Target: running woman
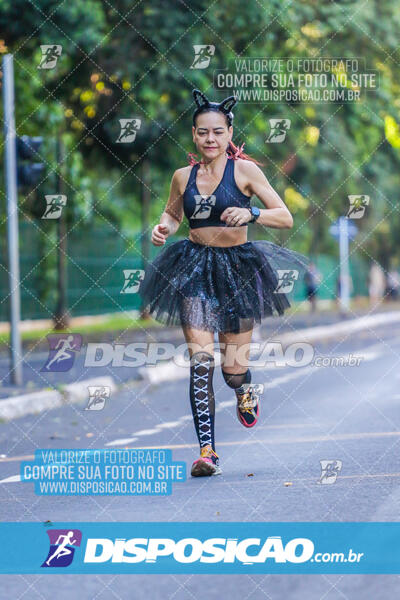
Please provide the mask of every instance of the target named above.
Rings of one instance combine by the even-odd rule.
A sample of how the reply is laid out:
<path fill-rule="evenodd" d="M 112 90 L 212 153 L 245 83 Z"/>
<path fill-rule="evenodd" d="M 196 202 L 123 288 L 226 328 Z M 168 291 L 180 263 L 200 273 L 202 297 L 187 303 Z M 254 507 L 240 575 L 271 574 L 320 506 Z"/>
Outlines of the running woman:
<path fill-rule="evenodd" d="M 303 255 L 265 240 L 247 241 L 248 225 L 254 223 L 273 228 L 292 228 L 293 219 L 284 202 L 271 186 L 255 160 L 233 144 L 233 108 L 237 101 L 233 95 L 220 102 L 211 102 L 200 90 L 192 90 L 197 107 L 193 115 L 193 141 L 202 158 L 198 162 L 190 152 L 190 165 L 176 170 L 171 181 L 169 198 L 159 223 L 152 230 L 152 244 L 163 247 L 167 238 L 176 233 L 185 214 L 190 228 L 189 237 L 168 245 L 147 268 L 139 290 L 145 305 L 154 318 L 164 324 L 182 326 L 190 357 L 190 379 L 189 394 L 195 429 L 200 446 L 200 456 L 192 465 L 191 476 L 217 475 L 221 473 L 214 437 L 215 405 L 213 386 L 214 361 L 213 340 L 217 331 L 221 350 L 221 368 L 225 383 L 236 392 L 237 416 L 243 427 L 251 428 L 256 424 L 260 414 L 259 399 L 251 382 L 251 373 L 248 367 L 248 350 L 242 357 L 241 346 L 250 344 L 254 325 L 270 314 L 282 315 L 290 305 L 286 295 L 278 290 L 279 283 L 278 269 L 285 269 L 288 276 L 295 270 L 304 273 L 309 262 Z M 255 194 L 266 208 L 261 210 L 249 202 Z M 226 361 L 226 350 L 229 345 L 231 359 Z"/>

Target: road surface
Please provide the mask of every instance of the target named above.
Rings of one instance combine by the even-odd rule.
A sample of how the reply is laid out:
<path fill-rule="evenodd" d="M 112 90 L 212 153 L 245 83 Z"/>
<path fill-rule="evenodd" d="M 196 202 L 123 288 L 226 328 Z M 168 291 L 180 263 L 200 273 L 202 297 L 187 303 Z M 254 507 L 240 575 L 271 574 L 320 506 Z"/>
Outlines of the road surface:
<path fill-rule="evenodd" d="M 0 424 L 0 454 L 5 455 L 0 464 L 0 520 L 5 521 L 242 521 L 398 521 L 400 510 L 400 323 L 391 324 L 315 345 L 315 356 L 360 357 L 359 366 L 306 366 L 298 368 L 253 369 L 253 382 L 265 384 L 260 421 L 254 429 L 246 430 L 237 421 L 233 394 L 223 381 L 219 367 L 215 371 L 214 388 L 217 403 L 216 437 L 223 473 L 220 477 L 192 479 L 174 485 L 172 495 L 164 497 L 57 497 L 35 496 L 32 484 L 18 481 L 20 459 L 29 460 L 36 448 L 126 448 L 165 447 L 173 449 L 173 459 L 186 461 L 188 469 L 198 453 L 188 397 L 188 379 L 175 380 L 155 385 L 133 382 L 112 396 L 102 411 L 85 411 L 82 406 L 74 405 Z M 8 597 L 70 599 L 78 589 L 82 598 L 99 600 L 113 598 L 196 600 L 229 597 L 233 599 L 346 599 L 371 598 L 378 600 L 395 596 L 400 587 L 398 576 L 316 575 L 237 575 L 233 576 L 183 575 L 26 576 L 2 575 L 2 583 Z M 320 485 L 320 460 L 341 460 L 342 467 L 334 484 Z"/>

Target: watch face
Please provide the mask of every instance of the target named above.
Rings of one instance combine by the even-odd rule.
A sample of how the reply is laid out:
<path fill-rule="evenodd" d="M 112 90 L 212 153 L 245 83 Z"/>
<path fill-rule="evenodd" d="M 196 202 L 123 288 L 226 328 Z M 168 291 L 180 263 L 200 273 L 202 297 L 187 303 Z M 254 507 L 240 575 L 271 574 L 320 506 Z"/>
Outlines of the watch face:
<path fill-rule="evenodd" d="M 252 207 L 251 211 L 254 219 L 257 219 L 260 215 L 260 209 L 257 207 Z"/>

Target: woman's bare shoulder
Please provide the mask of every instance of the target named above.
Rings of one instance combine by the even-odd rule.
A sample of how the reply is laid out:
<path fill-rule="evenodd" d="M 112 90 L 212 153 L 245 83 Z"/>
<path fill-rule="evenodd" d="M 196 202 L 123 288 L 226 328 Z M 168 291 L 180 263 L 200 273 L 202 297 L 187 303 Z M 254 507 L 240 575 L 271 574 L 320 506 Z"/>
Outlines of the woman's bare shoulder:
<path fill-rule="evenodd" d="M 239 158 L 234 162 L 238 163 L 235 166 L 235 180 L 237 185 L 242 193 L 250 196 L 254 193 L 251 185 L 254 180 L 259 176 L 260 172 L 262 177 L 262 172 L 258 166 L 254 162 L 244 159 Z"/>
<path fill-rule="evenodd" d="M 180 193 L 183 195 L 187 185 L 192 167 L 192 165 L 188 165 L 177 169 L 174 173 L 174 177 L 175 177 L 179 187 Z"/>
<path fill-rule="evenodd" d="M 261 171 L 260 167 L 255 163 L 252 161 L 240 158 L 236 160 L 238 168 L 238 172 L 244 175 L 251 176 L 255 174 L 256 172 Z"/>

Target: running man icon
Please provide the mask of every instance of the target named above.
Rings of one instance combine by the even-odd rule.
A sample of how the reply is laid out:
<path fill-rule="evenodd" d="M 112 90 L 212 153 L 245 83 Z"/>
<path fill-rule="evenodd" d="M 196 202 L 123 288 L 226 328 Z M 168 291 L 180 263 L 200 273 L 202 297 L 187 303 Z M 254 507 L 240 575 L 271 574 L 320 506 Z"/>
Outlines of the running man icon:
<path fill-rule="evenodd" d="M 196 206 L 193 213 L 190 218 L 192 219 L 196 218 L 197 219 L 207 219 L 210 215 L 212 208 L 216 203 L 216 195 L 205 196 L 199 195 L 195 195 Z"/>
<path fill-rule="evenodd" d="M 50 347 L 50 353 L 45 365 L 41 370 L 44 371 L 67 371 L 72 367 L 74 360 L 75 353 L 80 351 L 82 344 L 82 336 L 79 334 L 50 334 L 47 336 Z"/>
<path fill-rule="evenodd" d="M 66 339 L 60 339 L 57 344 L 55 348 L 59 350 L 58 351 L 50 362 L 46 366 L 47 370 L 54 362 L 59 362 L 63 360 L 70 359 L 71 355 L 67 352 L 75 350 L 73 342 L 73 336 L 69 335 Z"/>
<path fill-rule="evenodd" d="M 294 270 L 278 270 L 279 278 L 278 284 L 276 289 L 274 293 L 289 293 L 293 288 L 295 282 L 298 278 L 298 271 Z"/>
<path fill-rule="evenodd" d="M 69 531 L 67 535 L 60 535 L 55 543 L 59 545 L 56 550 L 50 558 L 46 562 L 47 565 L 50 566 L 50 562 L 55 558 L 61 557 L 72 553 L 71 549 L 66 547 L 69 544 L 73 545 L 78 541 L 73 539 L 72 540 L 74 534 L 73 531 Z M 64 541 L 60 542 L 61 538 Z"/>
<path fill-rule="evenodd" d="M 267 143 L 280 143 L 284 141 L 287 133 L 290 128 L 291 123 L 290 119 L 269 119 L 271 128 L 270 134 L 266 140 Z"/>
<path fill-rule="evenodd" d="M 118 137 L 116 141 L 118 143 L 128 143 L 132 142 L 136 139 L 136 135 L 139 130 L 141 126 L 141 119 L 135 118 L 124 118 L 119 120 L 121 130 Z"/>
<path fill-rule="evenodd" d="M 195 57 L 193 63 L 190 68 L 196 68 L 198 69 L 207 67 L 209 65 L 211 57 L 215 54 L 215 46 L 211 45 L 204 46 L 198 45 L 194 46 L 195 53 Z"/>
<path fill-rule="evenodd" d="M 62 49 L 61 45 L 56 45 L 52 44 L 52 45 L 46 44 L 48 45 L 42 45 L 40 46 L 42 53 L 41 60 L 37 68 L 42 69 L 51 69 L 55 67 L 59 58 L 61 57 Z"/>
<path fill-rule="evenodd" d="M 50 545 L 49 551 L 47 557 L 41 566 L 46 568 L 61 567 L 67 567 L 72 563 L 75 551 L 81 544 L 82 536 L 82 532 L 77 529 L 72 530 L 64 529 L 55 529 L 53 530 L 48 530 L 47 533 L 49 537 Z"/>

